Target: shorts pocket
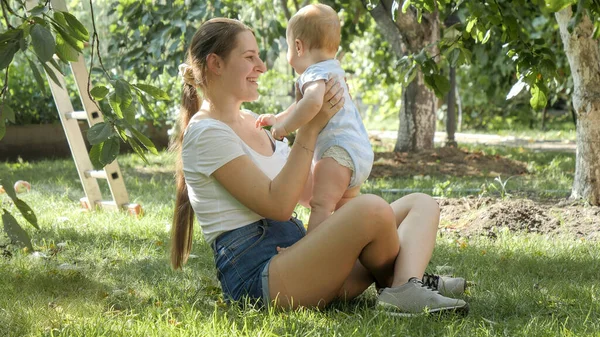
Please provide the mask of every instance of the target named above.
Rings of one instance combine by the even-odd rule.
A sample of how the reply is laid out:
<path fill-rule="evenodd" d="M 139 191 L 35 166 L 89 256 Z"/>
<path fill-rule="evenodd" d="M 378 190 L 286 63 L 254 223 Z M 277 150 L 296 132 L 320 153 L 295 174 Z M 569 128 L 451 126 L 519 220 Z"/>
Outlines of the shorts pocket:
<path fill-rule="evenodd" d="M 256 225 L 253 230 L 247 232 L 242 235 L 238 236 L 228 244 L 225 248 L 229 253 L 231 257 L 231 263 L 235 263 L 238 259 L 242 257 L 255 246 L 260 243 L 265 236 L 266 231 L 264 225 Z"/>
<path fill-rule="evenodd" d="M 295 224 L 298 229 L 299 230 L 301 235 L 304 236 L 306 235 L 306 229 L 301 221 L 294 217 L 290 218 L 290 221 Z"/>

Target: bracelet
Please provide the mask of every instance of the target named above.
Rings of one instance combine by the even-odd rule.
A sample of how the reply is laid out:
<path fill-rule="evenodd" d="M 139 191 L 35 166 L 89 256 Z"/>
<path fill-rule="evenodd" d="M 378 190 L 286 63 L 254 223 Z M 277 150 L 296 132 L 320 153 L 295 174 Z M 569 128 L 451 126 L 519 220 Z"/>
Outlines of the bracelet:
<path fill-rule="evenodd" d="M 308 148 L 299 142 L 295 141 L 297 142 L 294 142 L 294 145 L 298 144 L 300 146 L 304 149 L 314 154 L 314 150 L 312 150 Z"/>

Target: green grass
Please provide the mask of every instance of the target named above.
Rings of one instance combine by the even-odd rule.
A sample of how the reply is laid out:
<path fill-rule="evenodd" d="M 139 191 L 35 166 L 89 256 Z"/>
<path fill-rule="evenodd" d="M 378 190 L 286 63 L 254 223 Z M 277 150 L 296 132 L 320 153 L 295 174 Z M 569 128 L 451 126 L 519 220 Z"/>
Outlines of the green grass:
<path fill-rule="evenodd" d="M 131 155 L 120 156 L 119 160 L 131 200 L 143 205 L 146 215 L 138 220 L 123 213 L 100 212 L 90 213 L 81 211 L 78 200 L 84 195 L 71 159 L 16 163 L 0 163 L 0 177 L 14 181 L 20 179 L 29 181 L 33 188 L 31 193 L 20 195 L 36 212 L 42 230 L 37 231 L 17 217 L 32 237 L 35 249 L 47 257 L 37 258 L 20 250 L 11 248 L 12 258 L 0 257 L 0 336 L 402 336 L 600 336 L 600 304 L 598 293 L 597 272 L 600 268 L 600 244 L 567 237 L 561 238 L 499 231 L 496 238 L 440 236 L 429 270 L 434 271 L 440 266 L 476 282 L 467 298 L 472 310 L 467 317 L 421 317 L 409 319 L 390 318 L 375 308 L 375 294 L 373 288 L 352 303 L 337 303 L 321 311 L 308 309 L 291 312 L 247 309 L 224 305 L 216 277 L 211 250 L 197 231 L 192 258 L 183 271 L 173 272 L 168 263 L 168 231 L 173 207 L 174 193 L 172 156 L 166 154 L 150 157 L 150 166 Z M 573 164 L 566 159 L 534 153 L 517 153 L 510 151 L 505 154 L 527 159 L 536 170 L 530 186 L 549 186 L 552 177 L 559 178 L 561 171 Z M 410 187 L 410 181 L 380 183 L 381 187 Z M 308 212 L 299 207 L 299 216 L 306 220 Z M 4 207 L 16 214 L 9 202 Z M 448 177 L 431 177 L 443 182 Z M 0 244 L 6 244 L 6 238 L 0 238 Z"/>

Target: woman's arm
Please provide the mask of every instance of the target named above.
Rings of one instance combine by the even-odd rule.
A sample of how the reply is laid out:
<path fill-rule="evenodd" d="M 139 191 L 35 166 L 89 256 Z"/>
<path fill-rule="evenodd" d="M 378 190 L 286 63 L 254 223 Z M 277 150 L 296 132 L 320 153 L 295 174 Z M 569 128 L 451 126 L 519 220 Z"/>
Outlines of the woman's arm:
<path fill-rule="evenodd" d="M 328 90 L 323 99 L 332 103 L 333 107 L 328 104 L 324 104 L 320 112 L 310 122 L 298 129 L 296 138 L 286 163 L 278 175 L 271 181 L 252 161 L 248 156 L 240 156 L 217 169 L 213 175 L 229 193 L 248 208 L 262 216 L 278 220 L 286 220 L 290 218 L 304 188 L 309 174 L 317 136 L 320 131 L 334 114 L 342 107 L 344 102 L 338 81 L 330 80 L 327 85 Z"/>

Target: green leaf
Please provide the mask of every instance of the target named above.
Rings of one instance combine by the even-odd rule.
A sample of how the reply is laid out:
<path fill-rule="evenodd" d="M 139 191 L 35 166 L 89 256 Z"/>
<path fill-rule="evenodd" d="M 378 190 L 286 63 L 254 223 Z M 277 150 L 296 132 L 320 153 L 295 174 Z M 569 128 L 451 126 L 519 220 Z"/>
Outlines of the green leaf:
<path fill-rule="evenodd" d="M 406 13 L 412 2 L 411 0 L 405 0 L 402 6 L 402 9 L 401 9 L 403 13 Z"/>
<path fill-rule="evenodd" d="M 120 104 L 121 108 L 125 108 L 128 107 L 132 100 L 131 90 L 130 87 L 129 83 L 121 79 L 117 79 L 114 84 L 116 97 L 116 101 Z"/>
<path fill-rule="evenodd" d="M 129 129 L 137 139 L 137 140 L 145 146 L 150 152 L 154 154 L 158 154 L 158 152 L 155 146 L 150 139 L 134 128 L 133 127 Z"/>
<path fill-rule="evenodd" d="M 3 209 L 2 219 L 4 226 L 4 230 L 10 239 L 12 243 L 22 246 L 27 247 L 31 251 L 33 251 L 33 247 L 30 239 L 26 231 L 20 226 L 15 218 L 5 209 Z"/>
<path fill-rule="evenodd" d="M 457 66 L 457 62 L 461 54 L 461 53 L 460 49 L 456 48 L 452 50 L 448 56 L 448 60 L 450 64 L 452 67 L 456 67 Z"/>
<path fill-rule="evenodd" d="M 143 149 L 136 140 L 135 138 L 130 138 L 128 141 L 128 142 L 134 151 L 144 162 L 144 163 L 149 164 L 149 163 L 146 157 Z"/>
<path fill-rule="evenodd" d="M 1 115 L 3 119 L 8 119 L 11 123 L 15 123 L 15 114 L 13 110 L 10 106 L 5 100 L 3 103 L 2 109 L 2 113 Z"/>
<path fill-rule="evenodd" d="M 490 39 L 491 35 L 491 29 L 488 29 L 485 34 L 485 35 L 482 40 L 481 43 L 484 44 Z"/>
<path fill-rule="evenodd" d="M 19 49 L 19 45 L 17 41 L 13 41 L 15 42 L 10 42 L 4 45 L 0 45 L 0 70 L 4 69 L 8 67 L 12 61 L 15 54 Z"/>
<path fill-rule="evenodd" d="M 105 98 L 108 93 L 109 93 L 109 89 L 107 87 L 100 85 L 98 85 L 90 90 L 90 94 L 91 94 L 93 98 L 99 101 Z"/>
<path fill-rule="evenodd" d="M 17 29 L 10 29 L 0 35 L 0 45 L 2 45 L 7 42 L 12 41 L 12 42 L 17 41 L 23 38 L 24 32 L 24 30 L 19 28 L 15 28 Z"/>
<path fill-rule="evenodd" d="M 100 160 L 101 164 L 107 165 L 113 162 L 116 158 L 119 153 L 120 147 L 120 140 L 116 136 L 105 141 L 101 151 Z"/>
<path fill-rule="evenodd" d="M 52 58 L 47 62 L 49 63 L 53 66 L 55 70 L 59 72 L 62 76 L 66 76 L 65 75 L 62 69 L 61 64 L 60 66 L 54 58 Z"/>
<path fill-rule="evenodd" d="M 42 63 L 43 68 L 45 69 L 46 73 L 56 85 L 62 88 L 62 86 L 57 77 L 53 69 L 45 63 Z"/>
<path fill-rule="evenodd" d="M 448 78 L 439 74 L 433 74 L 433 80 L 437 89 L 438 90 L 434 90 L 434 91 L 439 98 L 443 97 L 445 95 L 449 92 L 450 88 L 450 84 Z"/>
<path fill-rule="evenodd" d="M 65 63 L 78 61 L 79 53 L 68 43 L 64 39 L 60 34 L 57 34 L 56 39 L 56 52 L 60 59 Z"/>
<path fill-rule="evenodd" d="M 4 189 L 6 193 L 11 199 L 11 200 L 15 200 L 18 199 L 15 192 L 13 186 L 15 185 L 11 182 L 6 180 L 0 180 L 0 185 L 2 185 L 6 187 Z M 6 188 L 9 187 L 11 188 Z"/>
<path fill-rule="evenodd" d="M 138 92 L 138 94 L 137 96 L 139 101 L 141 101 L 141 103 L 145 111 L 148 115 L 153 116 L 154 114 L 153 109 L 146 98 L 142 93 Z"/>
<path fill-rule="evenodd" d="M 113 127 L 109 123 L 101 122 L 94 125 L 88 130 L 87 135 L 88 140 L 91 145 L 95 145 L 101 143 L 105 141 L 115 134 Z"/>
<path fill-rule="evenodd" d="M 547 98 L 545 93 L 536 85 L 531 88 L 530 92 L 532 96 L 530 100 L 530 104 L 533 109 L 538 110 L 539 110 L 545 107 L 547 103 Z"/>
<path fill-rule="evenodd" d="M 28 59 L 28 62 L 40 91 L 45 94 L 46 92 L 46 87 L 45 83 L 37 66 L 34 62 Z"/>
<path fill-rule="evenodd" d="M 545 7 L 544 9 L 549 12 L 557 12 L 569 6 L 576 4 L 578 0 L 545 0 Z"/>
<path fill-rule="evenodd" d="M 65 42 L 75 49 L 77 52 L 82 53 L 84 45 L 83 42 L 80 41 L 73 37 L 61 26 L 57 23 L 56 22 L 52 22 L 52 26 L 53 26 L 55 31 L 63 38 Z"/>
<path fill-rule="evenodd" d="M 89 33 L 85 26 L 74 16 L 68 12 L 62 12 L 66 21 L 71 29 L 76 33 L 76 38 L 83 41 L 88 41 L 89 39 Z"/>
<path fill-rule="evenodd" d="M 161 89 L 158 88 L 151 85 L 139 83 L 133 86 L 147 93 L 157 100 L 169 100 L 170 98 L 166 92 Z"/>
<path fill-rule="evenodd" d="M 471 17 L 467 19 L 467 21 L 466 32 L 471 33 L 472 30 L 476 23 L 477 23 L 478 19 L 477 17 Z"/>
<path fill-rule="evenodd" d="M 100 143 L 92 146 L 89 153 L 89 156 L 93 166 L 95 169 L 99 169 L 103 168 L 104 165 L 101 163 L 100 158 L 102 152 L 102 148 L 104 143 Z"/>
<path fill-rule="evenodd" d="M 35 214 L 28 204 L 26 203 L 22 200 L 18 198 L 14 199 L 13 200 L 13 201 L 16 206 L 19 210 L 24 218 L 34 227 L 39 230 L 40 229 L 38 225 L 37 218 Z"/>
<path fill-rule="evenodd" d="M 33 47 L 36 54 L 42 62 L 46 62 L 51 59 L 55 52 L 55 42 L 54 38 L 49 30 L 45 27 L 36 23 L 31 29 L 30 35 L 31 35 Z"/>
<path fill-rule="evenodd" d="M 131 101 L 130 104 L 123 108 L 122 111 L 124 117 L 126 121 L 130 124 L 134 124 L 136 120 L 136 114 L 137 110 L 136 107 L 137 107 L 134 101 Z"/>
<path fill-rule="evenodd" d="M 118 117 L 122 119 L 123 117 L 123 113 L 121 109 L 120 104 L 117 100 L 118 99 L 116 93 L 112 93 L 109 97 L 109 104 L 112 109 L 117 116 Z"/>
<path fill-rule="evenodd" d="M 44 13 L 48 12 L 49 8 L 42 4 L 41 4 L 34 7 L 29 11 L 31 16 L 37 16 Z"/>

